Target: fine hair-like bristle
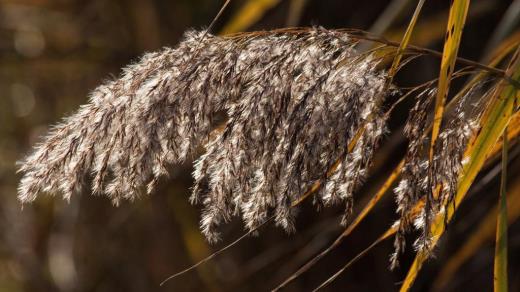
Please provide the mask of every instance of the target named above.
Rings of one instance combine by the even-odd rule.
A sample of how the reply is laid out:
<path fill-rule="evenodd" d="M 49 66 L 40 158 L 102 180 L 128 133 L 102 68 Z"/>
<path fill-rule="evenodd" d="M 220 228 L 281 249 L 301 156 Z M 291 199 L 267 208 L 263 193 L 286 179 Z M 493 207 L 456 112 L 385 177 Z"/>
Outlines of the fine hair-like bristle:
<path fill-rule="evenodd" d="M 106 194 L 116 205 L 123 199 L 133 199 L 143 192 L 151 193 L 160 178 L 168 174 L 167 167 L 195 156 L 200 145 L 206 150 L 195 163 L 192 202 L 204 205 L 200 228 L 210 241 L 218 239 L 217 226 L 232 216 L 241 215 L 248 229 L 255 228 L 271 214 L 275 214 L 277 224 L 292 230 L 293 212 L 290 204 L 296 200 L 316 181 L 326 179 L 315 198 L 326 205 L 342 202 L 351 210 L 353 189 L 363 180 L 378 142 L 385 129 L 386 116 L 380 113 L 385 94 L 385 74 L 376 68 L 378 62 L 370 55 L 358 55 L 347 32 L 314 28 L 291 33 L 279 32 L 242 35 L 238 37 L 218 37 L 203 32 L 188 31 L 179 46 L 147 54 L 136 63 L 126 68 L 120 77 L 95 89 L 88 104 L 53 128 L 50 133 L 21 164 L 22 179 L 19 188 L 19 199 L 24 202 L 33 201 L 39 193 L 62 193 L 66 199 L 78 192 L 90 177 L 92 193 Z M 363 130 L 351 152 L 344 150 L 362 128 Z M 216 130 L 220 115 L 228 116 L 222 130 Z M 340 165 L 328 178 L 324 176 L 336 160 Z"/>
<path fill-rule="evenodd" d="M 425 156 L 427 143 L 425 130 L 428 116 L 428 109 L 436 93 L 435 90 L 426 90 L 419 96 L 415 105 L 410 112 L 405 128 L 405 134 L 409 140 L 408 150 L 405 158 L 405 162 L 402 172 L 402 179 L 394 190 L 398 207 L 397 211 L 401 217 L 396 223 L 398 227 L 394 243 L 395 252 L 391 257 L 391 268 L 398 267 L 398 255 L 405 249 L 405 241 L 404 234 L 413 227 L 421 232 L 414 244 L 415 249 L 431 254 L 430 224 L 434 217 L 441 212 L 445 212 L 449 204 L 454 204 L 454 199 L 461 170 L 463 166 L 463 155 L 470 137 L 478 129 L 478 121 L 482 112 L 482 106 L 467 106 L 468 101 L 480 88 L 480 84 L 476 84 L 456 102 L 455 107 L 439 136 L 434 148 L 434 154 L 432 162 Z M 413 210 L 418 204 L 421 199 L 425 205 L 414 213 Z"/>

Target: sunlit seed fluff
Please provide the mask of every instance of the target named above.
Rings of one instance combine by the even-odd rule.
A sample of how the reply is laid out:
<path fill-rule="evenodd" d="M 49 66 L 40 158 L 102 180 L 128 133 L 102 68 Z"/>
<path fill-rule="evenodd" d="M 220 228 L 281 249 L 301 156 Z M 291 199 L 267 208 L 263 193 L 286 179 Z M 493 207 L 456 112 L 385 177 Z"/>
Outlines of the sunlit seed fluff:
<path fill-rule="evenodd" d="M 93 192 L 108 195 L 116 204 L 124 199 L 133 199 L 142 192 L 152 193 L 160 177 L 167 175 L 167 167 L 193 157 L 201 144 L 206 150 L 195 163 L 193 175 L 195 179 L 191 201 L 203 205 L 201 229 L 210 241 L 218 240 L 217 226 L 237 215 L 242 216 L 247 228 L 253 229 L 274 214 L 278 225 L 288 230 L 293 228 L 294 209 L 290 205 L 317 181 L 326 180 L 326 172 L 339 160 L 340 166 L 317 195 L 327 204 L 345 202 L 348 211 L 352 206 L 352 193 L 365 177 L 378 141 L 385 130 L 385 119 L 380 108 L 385 96 L 385 74 L 376 69 L 377 62 L 369 55 L 359 55 L 353 48 L 353 43 L 345 32 L 315 28 L 306 30 L 250 33 L 229 37 L 218 37 L 200 32 L 188 32 L 179 46 L 146 55 L 137 63 L 126 68 L 120 78 L 99 87 L 91 94 L 89 103 L 52 130 L 49 135 L 22 164 L 20 171 L 24 174 L 19 189 L 19 199 L 25 202 L 33 201 L 40 192 L 63 193 L 66 198 L 78 192 L 83 184 L 91 178 Z M 351 153 L 344 151 L 360 129 L 365 129 Z M 227 120 L 222 130 L 216 130 L 218 117 L 226 114 Z"/>
<path fill-rule="evenodd" d="M 394 190 L 398 206 L 397 210 L 400 216 L 398 229 L 394 244 L 396 251 L 391 259 L 391 267 L 398 266 L 397 257 L 404 249 L 404 233 L 410 229 L 412 225 L 422 233 L 414 244 L 415 248 L 427 254 L 431 252 L 430 224 L 434 217 L 444 212 L 449 204 L 453 205 L 460 173 L 465 162 L 463 156 L 467 144 L 472 134 L 477 130 L 478 120 L 481 114 L 481 107 L 468 105 L 466 101 L 480 89 L 479 83 L 458 100 L 452 114 L 444 125 L 434 148 L 433 162 L 429 161 L 425 147 L 429 146 L 424 130 L 427 116 L 426 111 L 432 100 L 435 91 L 426 91 L 419 95 L 416 105 L 411 112 L 405 128 L 405 133 L 409 139 L 408 151 L 402 173 L 402 180 Z M 413 209 L 422 199 L 424 206 L 414 219 L 411 215 Z M 434 194 L 434 189 L 438 189 L 438 194 Z"/>

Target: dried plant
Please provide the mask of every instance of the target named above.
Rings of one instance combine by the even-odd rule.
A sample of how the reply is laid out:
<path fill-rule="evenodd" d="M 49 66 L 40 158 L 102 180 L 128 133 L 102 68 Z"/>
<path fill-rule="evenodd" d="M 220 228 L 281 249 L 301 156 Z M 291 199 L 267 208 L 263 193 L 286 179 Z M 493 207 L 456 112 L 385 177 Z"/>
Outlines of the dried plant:
<path fill-rule="evenodd" d="M 47 138 L 22 164 L 20 171 L 24 174 L 19 189 L 19 200 L 30 203 L 40 192 L 63 193 L 65 199 L 78 192 L 91 176 L 93 193 L 107 194 L 116 205 L 123 199 L 133 199 L 144 191 L 151 193 L 161 177 L 168 174 L 167 166 L 182 162 L 196 154 L 198 146 L 204 146 L 206 151 L 195 163 L 192 203 L 201 202 L 204 207 L 201 224 L 204 233 L 211 242 L 219 238 L 215 227 L 232 216 L 241 214 L 248 228 L 255 228 L 273 212 L 279 225 L 291 231 L 293 212 L 290 204 L 317 180 L 328 179 L 315 201 L 328 205 L 343 201 L 347 206 L 347 216 L 352 206 L 352 192 L 365 176 L 375 147 L 385 128 L 385 116 L 380 113 L 385 94 L 385 73 L 376 69 L 377 62 L 371 55 L 359 55 L 353 48 L 354 43 L 346 32 L 315 28 L 310 30 L 249 34 L 225 38 L 208 35 L 204 32 L 188 32 L 177 48 L 148 54 L 135 64 L 126 68 L 120 78 L 99 87 L 92 93 L 89 103 L 53 129 Z M 344 149 L 363 128 L 352 152 L 346 153 Z M 337 159 L 341 164 L 329 178 L 324 175 Z M 222 131 L 217 130 L 219 114 L 228 116 Z"/>
<path fill-rule="evenodd" d="M 482 107 L 478 106 L 468 106 L 468 102 L 479 90 L 482 84 L 478 83 L 457 101 L 455 108 L 435 145 L 433 163 L 431 163 L 426 155 L 427 145 L 426 132 L 428 117 L 428 110 L 436 93 L 434 88 L 425 90 L 419 95 L 415 105 L 411 110 L 404 131 L 409 143 L 402 172 L 402 179 L 394 190 L 398 206 L 397 210 L 401 217 L 396 223 L 398 227 L 394 243 L 396 251 L 391 258 L 391 269 L 398 266 L 398 255 L 405 249 L 405 241 L 404 234 L 410 230 L 412 223 L 422 233 L 413 246 L 418 250 L 431 251 L 430 239 L 430 221 L 440 212 L 445 212 L 447 205 L 454 203 L 454 199 L 457 188 L 458 180 L 463 163 L 463 154 L 469 139 L 477 129 Z M 419 215 L 415 215 L 413 210 L 422 200 L 424 207 L 420 209 Z"/>

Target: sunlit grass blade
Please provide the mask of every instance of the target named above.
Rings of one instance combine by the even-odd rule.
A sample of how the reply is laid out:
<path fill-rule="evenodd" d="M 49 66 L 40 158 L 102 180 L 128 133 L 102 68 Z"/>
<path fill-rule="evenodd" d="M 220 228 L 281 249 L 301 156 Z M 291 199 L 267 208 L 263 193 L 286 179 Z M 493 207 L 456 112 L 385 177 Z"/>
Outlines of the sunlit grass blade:
<path fill-rule="evenodd" d="M 508 291 L 508 277 L 507 272 L 508 258 L 508 244 L 507 240 L 508 236 L 507 207 L 507 197 L 506 193 L 507 175 L 508 153 L 508 137 L 507 132 L 503 134 L 502 157 L 502 168 L 500 188 L 499 203 L 498 205 L 499 209 L 497 216 L 496 241 L 494 263 L 494 292 L 504 292 Z"/>
<path fill-rule="evenodd" d="M 349 267 L 360 259 L 376 246 L 383 241 L 396 233 L 397 229 L 397 226 L 392 226 L 375 241 L 369 246 L 357 255 L 338 271 L 319 286 L 315 289 L 314 288 L 313 292 L 320 290 L 325 287 L 331 283 Z"/>
<path fill-rule="evenodd" d="M 418 46 L 427 47 L 432 45 L 443 38 L 446 32 L 446 27 L 445 27 L 449 14 L 449 8 L 432 15 L 425 15 L 417 25 L 415 29 L 415 32 L 411 39 L 411 43 Z M 495 9 L 497 8 L 493 3 L 484 1 L 483 1 L 473 3 L 468 13 L 467 19 L 468 23 L 479 20 Z M 399 40 L 404 33 L 407 26 L 404 26 L 388 30 L 388 32 L 383 34 L 384 37 L 390 40 Z"/>
<path fill-rule="evenodd" d="M 402 58 L 402 54 L 406 49 L 408 45 L 414 29 L 421 10 L 424 4 L 425 0 L 419 0 L 413 15 L 410 21 L 405 33 L 397 50 L 396 55 L 394 58 L 388 74 L 389 74 L 390 78 L 390 82 L 396 73 Z"/>
<path fill-rule="evenodd" d="M 443 266 L 441 271 L 435 280 L 433 281 L 434 285 L 433 291 L 443 291 L 446 286 L 455 275 L 458 269 L 477 252 L 480 248 L 494 236 L 496 231 L 496 220 L 498 211 L 498 207 L 496 206 L 491 210 L 490 210 L 475 230 L 467 239 L 464 243 L 448 260 Z M 507 215 L 509 224 L 514 223 L 520 216 L 520 181 L 511 187 L 507 197 L 508 209 Z M 512 121 L 508 127 L 508 133 L 511 133 Z"/>
<path fill-rule="evenodd" d="M 432 161 L 434 154 L 434 146 L 439 135 L 445 104 L 448 94 L 452 75 L 454 71 L 455 63 L 466 18 L 469 7 L 469 0 L 455 0 L 451 2 L 451 6 L 446 33 L 439 77 L 439 81 L 436 99 L 435 102 L 434 119 L 432 131 L 430 153 L 430 162 Z"/>
<path fill-rule="evenodd" d="M 432 247 L 436 244 L 445 229 L 445 223 L 451 219 L 455 211 L 456 206 L 459 206 L 497 141 L 504 131 L 510 120 L 513 112 L 517 107 L 519 95 L 517 95 L 517 88 L 505 80 L 500 80 L 496 87 L 490 102 L 481 120 L 481 128 L 477 135 L 468 146 L 464 155 L 468 161 L 463 167 L 462 174 L 459 179 L 457 192 L 455 196 L 454 203 L 449 205 L 446 212 L 440 213 L 436 216 L 431 226 L 430 233 L 432 240 Z M 428 257 L 427 251 L 419 251 L 414 260 L 401 287 L 401 291 L 408 291 L 411 287 L 424 262 Z M 520 68 L 518 58 L 519 49 L 517 49 L 508 67 L 507 75 L 516 81 L 520 80 Z"/>
<path fill-rule="evenodd" d="M 224 26 L 220 33 L 224 35 L 237 32 L 245 31 L 259 20 L 260 20 L 265 13 L 270 9 L 277 5 L 281 0 L 248 0 L 232 17 L 230 21 Z"/>

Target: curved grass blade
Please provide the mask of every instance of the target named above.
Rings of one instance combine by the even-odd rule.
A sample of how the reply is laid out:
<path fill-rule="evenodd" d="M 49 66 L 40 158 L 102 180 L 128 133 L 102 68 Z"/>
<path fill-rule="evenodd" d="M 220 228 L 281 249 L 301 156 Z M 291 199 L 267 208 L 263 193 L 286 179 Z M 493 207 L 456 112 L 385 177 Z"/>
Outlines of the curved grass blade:
<path fill-rule="evenodd" d="M 415 32 L 416 32 L 412 38 L 411 42 L 418 46 L 427 47 L 442 39 L 445 35 L 446 31 L 445 27 L 449 14 L 449 6 L 448 8 L 433 15 L 424 16 L 415 28 Z M 467 22 L 472 22 L 477 21 L 487 16 L 491 12 L 497 9 L 493 2 L 480 1 L 472 4 L 472 8 L 468 11 Z M 403 34 L 406 28 L 407 27 L 400 27 L 387 31 L 383 36 L 390 40 L 395 40 L 400 38 Z"/>
<path fill-rule="evenodd" d="M 452 75 L 454 71 L 455 63 L 466 18 L 469 7 L 469 0 L 453 0 L 451 4 L 442 58 L 439 79 L 437 94 L 435 102 L 434 119 L 432 131 L 430 150 L 430 165 L 434 155 L 434 146 L 439 134 L 446 101 L 448 94 Z"/>
<path fill-rule="evenodd" d="M 452 255 L 446 264 L 443 264 L 443 268 L 437 277 L 433 282 L 434 283 L 433 291 L 443 291 L 446 286 L 450 281 L 460 267 L 478 251 L 480 247 L 490 240 L 495 235 L 496 229 L 496 220 L 498 211 L 498 207 L 496 206 L 491 210 L 490 210 L 475 230 L 464 243 L 465 244 Z M 509 224 L 511 224 L 520 218 L 520 182 L 513 185 L 508 193 L 508 212 L 507 212 Z M 510 135 L 512 126 L 512 122 L 508 127 L 509 137 Z"/>
<path fill-rule="evenodd" d="M 495 90 L 490 103 L 485 112 L 481 120 L 481 128 L 474 139 L 468 146 L 464 155 L 469 161 L 464 165 L 459 182 L 457 192 L 454 200 L 455 204 L 449 204 L 446 212 L 440 213 L 434 218 L 430 233 L 432 240 L 432 247 L 436 245 L 445 228 L 445 223 L 450 221 L 454 213 L 466 194 L 500 136 L 501 136 L 512 117 L 513 111 L 517 109 L 520 97 L 515 87 L 504 80 L 500 80 Z M 423 251 L 419 251 L 414 260 L 401 287 L 401 291 L 408 291 L 411 287 L 424 262 L 428 257 L 427 253 Z M 518 48 L 515 53 L 506 72 L 513 80 L 520 81 L 520 66 L 518 56 L 520 48 Z"/>
<path fill-rule="evenodd" d="M 396 73 L 402 58 L 404 52 L 408 46 L 412 33 L 414 29 L 421 10 L 424 4 L 425 0 L 419 0 L 413 15 L 410 21 L 405 33 L 397 50 L 396 55 L 393 60 L 392 65 L 389 71 L 390 81 L 391 81 Z"/>
<path fill-rule="evenodd" d="M 228 34 L 247 30 L 250 27 L 263 17 L 263 15 L 270 9 L 277 5 L 281 0 L 248 0 L 242 7 L 221 30 L 220 34 L 224 35 Z"/>
<path fill-rule="evenodd" d="M 502 169 L 499 202 L 499 211 L 497 215 L 496 238 L 494 265 L 494 292 L 504 292 L 508 291 L 508 277 L 507 272 L 508 258 L 507 260 L 508 252 L 508 245 L 507 241 L 508 235 L 507 228 L 508 230 L 507 209 L 507 197 L 506 193 L 507 175 L 508 153 L 508 137 L 507 132 L 503 134 L 502 159 Z"/>

